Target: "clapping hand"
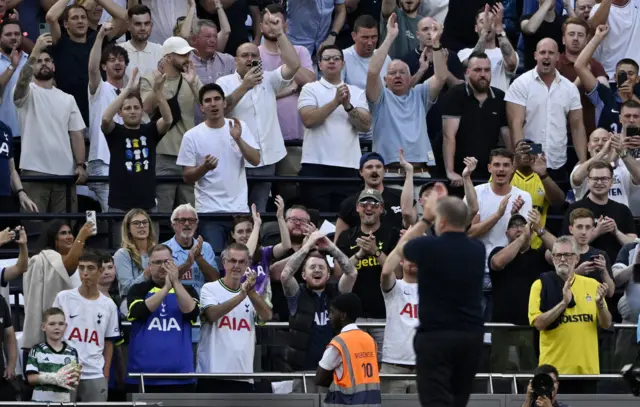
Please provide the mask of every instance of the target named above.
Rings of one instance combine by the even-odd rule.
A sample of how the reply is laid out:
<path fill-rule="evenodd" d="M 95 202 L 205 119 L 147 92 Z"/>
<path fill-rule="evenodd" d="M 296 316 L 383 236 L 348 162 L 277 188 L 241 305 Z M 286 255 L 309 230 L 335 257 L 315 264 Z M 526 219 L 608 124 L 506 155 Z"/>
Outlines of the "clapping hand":
<path fill-rule="evenodd" d="M 373 255 L 378 249 L 375 236 L 371 233 L 367 236 L 363 236 L 356 238 L 356 244 L 364 254 Z"/>
<path fill-rule="evenodd" d="M 608 290 L 608 286 L 606 283 L 602 283 L 598 286 L 596 296 L 596 304 L 599 308 L 604 306 L 604 300 L 606 296 Z"/>
<path fill-rule="evenodd" d="M 475 157 L 467 157 L 463 159 L 463 163 L 465 164 L 465 167 L 462 174 L 462 178 L 466 179 L 470 178 L 472 173 L 476 169 L 478 161 Z"/>
<path fill-rule="evenodd" d="M 241 287 L 242 291 L 246 294 L 249 294 L 254 287 L 255 287 L 256 279 L 256 273 L 252 270 L 248 268 L 246 272 L 245 273 L 246 278 Z"/>
<path fill-rule="evenodd" d="M 404 155 L 404 151 L 401 147 L 399 150 L 399 163 L 401 167 L 405 170 L 405 173 L 410 173 L 412 174 L 414 169 L 413 165 L 406 160 Z"/>
<path fill-rule="evenodd" d="M 242 127 L 240 122 L 235 116 L 229 124 L 229 129 L 231 137 L 236 141 L 239 141 L 241 137 L 242 133 Z"/>
<path fill-rule="evenodd" d="M 217 166 L 219 162 L 219 159 L 209 154 L 205 155 L 205 160 L 203 164 L 208 171 L 214 170 Z"/>
<path fill-rule="evenodd" d="M 260 214 L 257 210 L 255 203 L 251 205 L 251 211 L 253 222 L 253 227 L 254 229 L 262 227 L 261 226 L 262 222 Z"/>
<path fill-rule="evenodd" d="M 393 12 L 389 17 L 388 19 L 386 29 L 387 27 L 387 37 L 394 39 L 398 36 L 399 32 L 399 30 L 397 20 L 397 15 Z"/>
<path fill-rule="evenodd" d="M 517 195 L 519 196 L 513 202 L 512 208 L 511 211 L 511 215 L 513 215 L 519 213 L 525 202 L 521 195 Z"/>

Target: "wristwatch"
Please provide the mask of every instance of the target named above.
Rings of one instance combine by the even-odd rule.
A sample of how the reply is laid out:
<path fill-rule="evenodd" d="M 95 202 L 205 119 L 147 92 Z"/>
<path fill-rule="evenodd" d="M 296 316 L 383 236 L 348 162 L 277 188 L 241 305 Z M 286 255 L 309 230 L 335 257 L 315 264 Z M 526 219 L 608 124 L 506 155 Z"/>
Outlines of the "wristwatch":
<path fill-rule="evenodd" d="M 87 167 L 86 163 L 77 163 L 76 167 L 82 167 L 85 171 L 87 168 Z"/>
<path fill-rule="evenodd" d="M 337 37 L 338 35 L 338 33 L 334 31 L 330 31 L 328 35 L 330 36 Z"/>
<path fill-rule="evenodd" d="M 376 250 L 375 254 L 374 254 L 376 258 L 379 258 L 380 257 L 382 253 L 380 249 L 379 249 L 377 250 Z"/>
<path fill-rule="evenodd" d="M 541 228 L 537 230 L 536 233 L 538 236 L 539 237 L 540 237 L 546 233 L 546 229 L 545 228 Z"/>
<path fill-rule="evenodd" d="M 501 37 L 506 38 L 507 36 L 505 31 L 504 30 L 499 33 L 496 33 L 498 37 Z"/>
<path fill-rule="evenodd" d="M 626 148 L 621 151 L 620 152 L 618 155 L 619 158 L 623 159 L 629 156 L 629 152 Z"/>
<path fill-rule="evenodd" d="M 354 106 L 350 104 L 349 107 L 344 109 L 346 113 L 347 112 L 348 113 L 354 109 Z"/>

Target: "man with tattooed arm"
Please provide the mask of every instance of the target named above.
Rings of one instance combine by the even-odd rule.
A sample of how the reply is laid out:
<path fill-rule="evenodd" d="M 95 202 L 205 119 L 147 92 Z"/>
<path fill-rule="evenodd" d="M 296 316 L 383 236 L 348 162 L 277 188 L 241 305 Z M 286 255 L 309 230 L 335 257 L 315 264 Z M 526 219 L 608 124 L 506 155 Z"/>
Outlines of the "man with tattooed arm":
<path fill-rule="evenodd" d="M 334 334 L 329 319 L 329 304 L 337 295 L 351 292 L 357 278 L 356 268 L 346 255 L 322 232 L 316 231 L 309 235 L 308 239 L 298 251 L 290 257 L 281 275 L 281 281 L 291 315 L 289 321 L 290 332 L 287 337 L 287 347 L 284 358 L 292 371 L 315 370 L 317 365 Z M 334 262 L 341 267 L 342 274 L 337 284 L 329 282 L 331 270 L 326 258 L 317 251 L 319 250 L 333 257 Z M 302 276 L 304 283 L 298 283 L 294 277 L 295 272 L 302 266 Z M 302 380 L 295 380 L 294 385 L 294 392 L 303 392 Z M 314 380 L 307 381 L 308 392 L 313 393 L 317 391 Z"/>

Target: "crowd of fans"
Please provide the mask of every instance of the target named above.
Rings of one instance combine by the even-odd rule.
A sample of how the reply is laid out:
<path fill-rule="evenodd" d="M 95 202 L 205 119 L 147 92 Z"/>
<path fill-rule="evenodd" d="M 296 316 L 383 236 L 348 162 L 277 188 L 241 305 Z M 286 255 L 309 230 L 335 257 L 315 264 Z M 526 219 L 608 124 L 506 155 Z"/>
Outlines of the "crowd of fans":
<path fill-rule="evenodd" d="M 116 401 L 137 390 L 139 380 L 125 373 L 253 373 L 256 342 L 272 339 L 255 328 L 270 319 L 290 322 L 268 356 L 274 371 L 314 371 L 332 366 L 325 351 L 334 334 L 328 306 L 338 294 L 354 292 L 363 303 L 359 322 L 383 323 L 387 326 L 366 328 L 377 344 L 381 373 L 415 373 L 414 332 L 419 328 L 417 266 L 403 257 L 403 245 L 414 235 L 435 178 L 447 179 L 449 194 L 462 196 L 473 215 L 466 233 L 484 243 L 487 257 L 483 295 L 484 321 L 536 327 L 492 331 L 491 372 L 528 372 L 543 364 L 556 376 L 616 370 L 637 358 L 639 337 L 633 329 L 613 331 L 612 322 L 637 324 L 640 311 L 640 259 L 634 216 L 640 216 L 640 0 L 379 0 L 279 1 L 273 0 L 0 0 L 0 212 L 77 213 L 79 195 L 63 181 L 37 181 L 37 177 L 74 176 L 79 192 L 85 183 L 101 213 L 120 213 L 114 232 L 117 247 L 86 248 L 99 230 L 90 220 L 74 235 L 72 221 L 24 222 L 29 235 L 39 235 L 38 252 L 29 254 L 25 229 L 1 230 L 0 245 L 14 240 L 21 250 L 16 265 L 2 269 L 1 283 L 23 278 L 25 320 L 17 342 L 7 304 L 0 304 L 6 350 L 0 398 L 16 400 L 11 384 L 21 348 L 23 376 L 34 392 L 20 395 L 36 401 Z M 253 380 L 185 379 L 145 380 L 147 392 L 254 392 Z M 327 178 L 362 178 L 363 183 L 270 183 L 273 175 Z M 415 393 L 415 382 L 383 379 L 383 392 Z M 169 214 L 173 237 L 161 242 L 159 224 L 150 214 Z M 334 230 L 320 229 L 325 212 L 339 213 Z M 323 391 L 324 387 L 295 380 L 292 391 Z M 567 387 L 576 392 L 595 392 L 594 382 L 581 381 Z M 276 222 L 263 222 L 260 216 L 275 207 Z M 184 182 L 156 182 L 158 176 L 180 176 Z M 547 220 L 565 217 L 556 228 Z M 457 287 L 436 287 L 444 295 Z M 247 176 L 266 176 L 248 184 Z M 489 182 L 474 185 L 472 178 Z"/>

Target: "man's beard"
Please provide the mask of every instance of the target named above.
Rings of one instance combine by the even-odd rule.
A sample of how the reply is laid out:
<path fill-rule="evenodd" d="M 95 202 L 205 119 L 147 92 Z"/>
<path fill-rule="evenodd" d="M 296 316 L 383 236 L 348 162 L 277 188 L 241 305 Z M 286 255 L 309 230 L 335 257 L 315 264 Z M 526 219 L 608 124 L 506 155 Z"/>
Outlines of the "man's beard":
<path fill-rule="evenodd" d="M 188 64 L 188 60 L 184 63 L 175 63 L 173 64 L 175 68 L 178 72 L 183 73 L 186 71 Z"/>
<path fill-rule="evenodd" d="M 7 46 L 6 44 L 0 43 L 0 48 L 4 54 L 9 55 L 10 55 L 13 50 L 13 47 L 11 46 Z"/>
<path fill-rule="evenodd" d="M 480 79 L 476 81 L 472 80 L 469 80 L 474 89 L 479 92 L 485 92 L 489 89 L 490 85 L 490 83 L 488 80 L 483 83 Z"/>
<path fill-rule="evenodd" d="M 415 12 L 419 8 L 420 4 L 419 2 L 416 2 L 413 8 L 409 8 L 404 4 L 406 3 L 401 3 L 401 9 L 407 14 Z"/>
<path fill-rule="evenodd" d="M 295 235 L 291 233 L 290 236 L 291 242 L 295 244 L 302 244 L 302 241 L 303 243 L 305 237 L 303 234 L 297 235 Z"/>
<path fill-rule="evenodd" d="M 35 73 L 34 74 L 34 78 L 38 80 L 43 81 L 49 80 L 54 78 L 55 75 L 53 71 L 51 70 L 49 70 L 43 73 L 42 71 Z"/>
<path fill-rule="evenodd" d="M 150 33 L 149 34 L 139 35 L 137 35 L 133 36 L 136 41 L 143 42 L 149 39 Z"/>
<path fill-rule="evenodd" d="M 270 34 L 263 33 L 263 37 L 267 40 L 272 42 L 276 42 L 278 38 L 279 37 L 274 36 Z"/>
<path fill-rule="evenodd" d="M 564 279 L 569 275 L 569 267 L 567 266 L 559 266 L 557 267 L 556 268 L 556 274 Z"/>

